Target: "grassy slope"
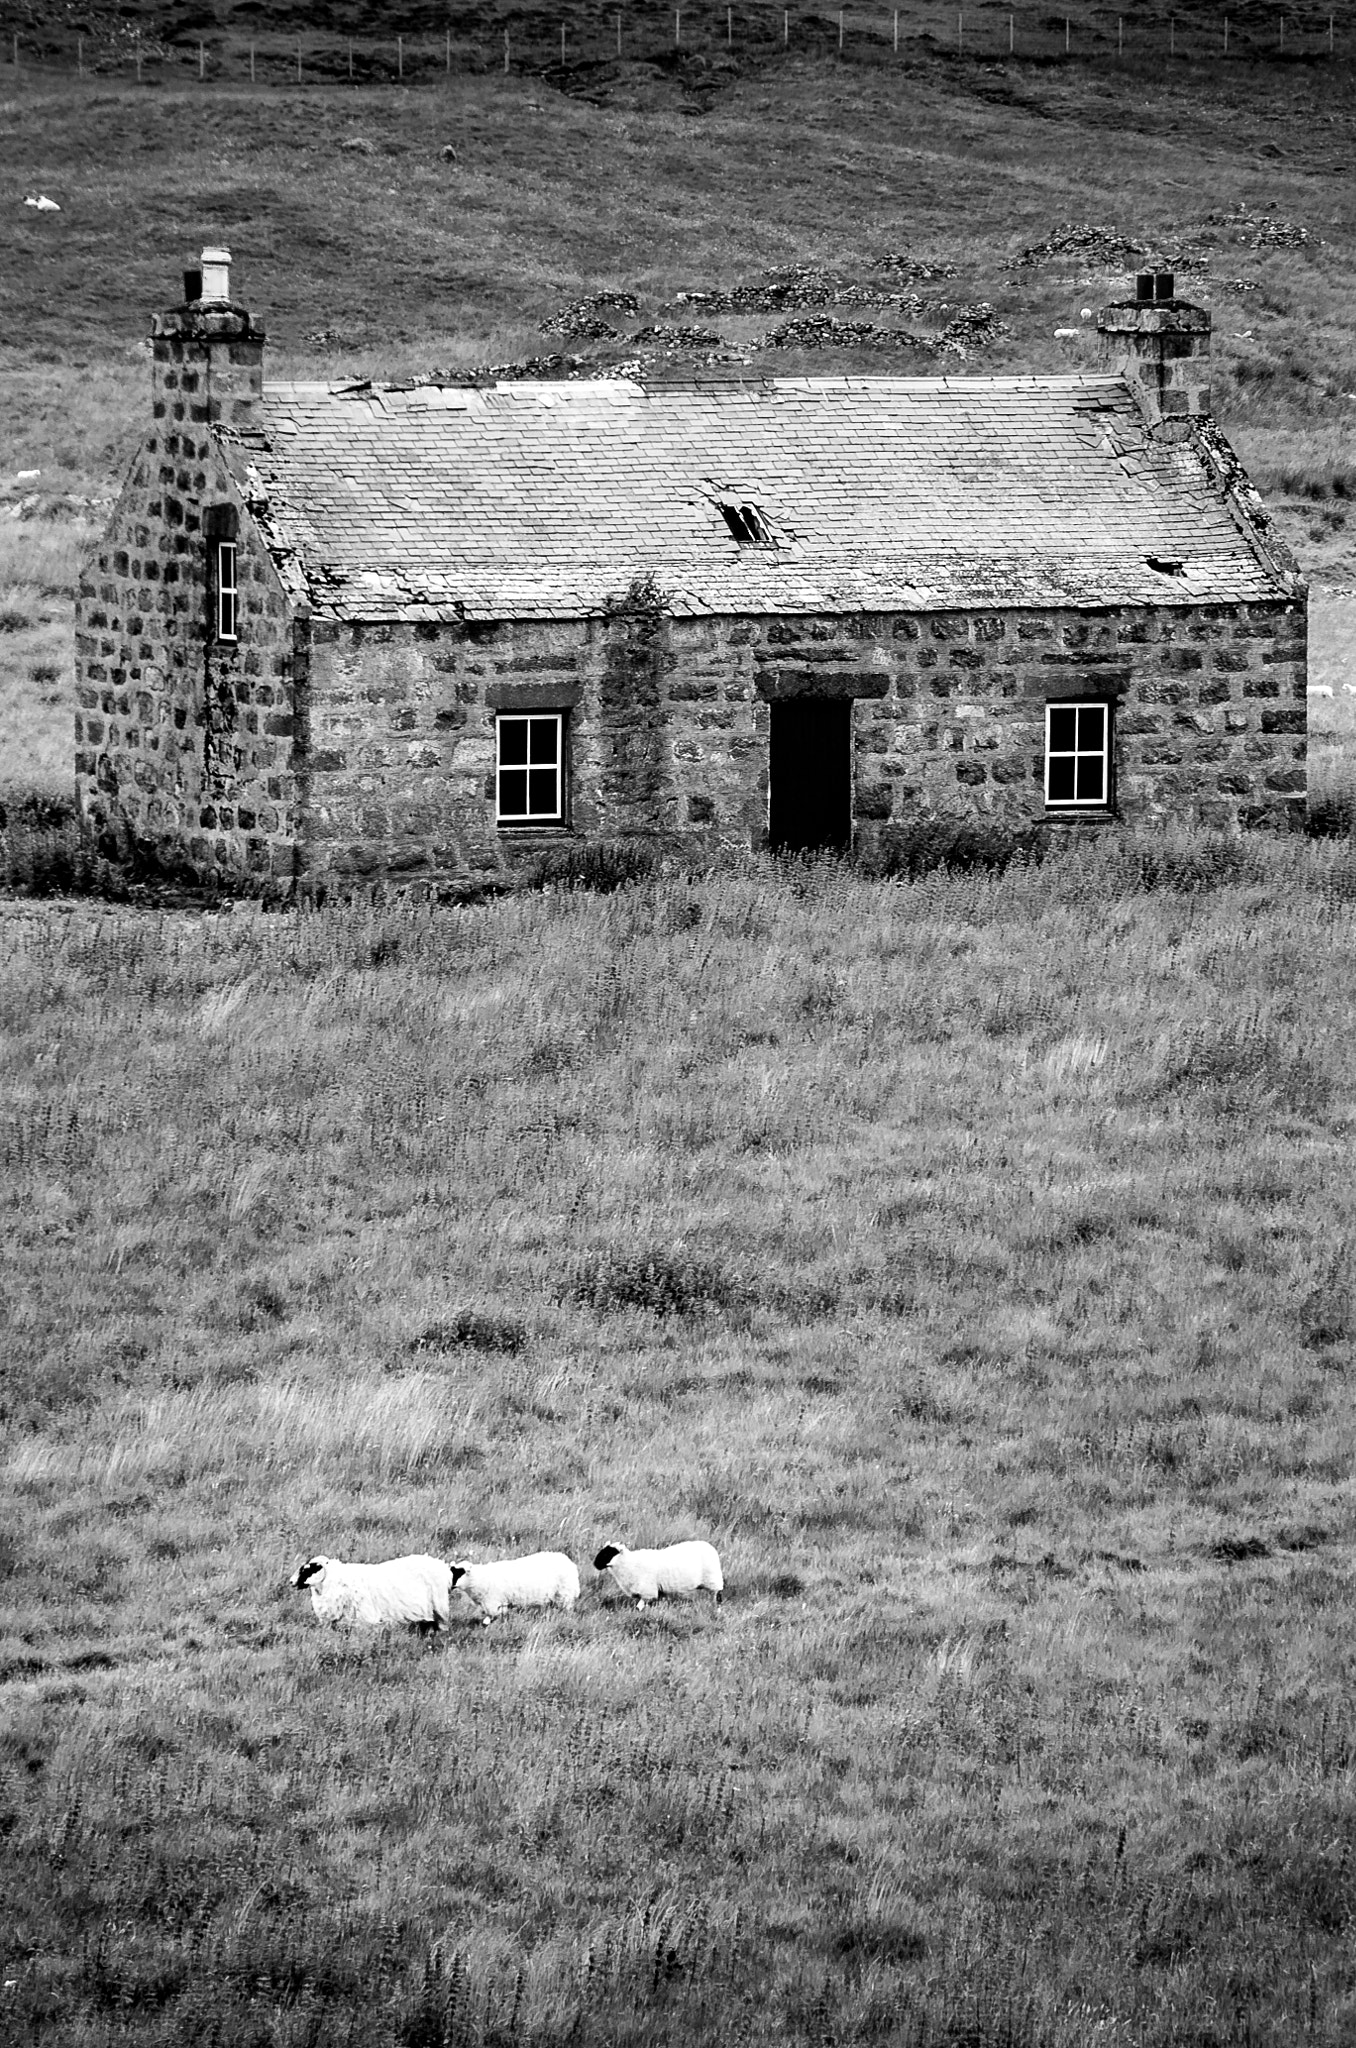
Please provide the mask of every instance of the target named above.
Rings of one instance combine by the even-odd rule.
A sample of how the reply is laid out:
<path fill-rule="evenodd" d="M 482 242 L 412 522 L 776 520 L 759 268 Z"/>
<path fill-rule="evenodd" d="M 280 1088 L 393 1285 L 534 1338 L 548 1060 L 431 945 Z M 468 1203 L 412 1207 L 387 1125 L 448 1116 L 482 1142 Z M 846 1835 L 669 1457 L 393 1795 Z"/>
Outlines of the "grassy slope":
<path fill-rule="evenodd" d="M 24 2039 L 189 2042 L 907 2041 L 1025 2044 L 1348 2041 L 1353 2027 L 1350 1399 L 1355 878 L 1346 848 L 1262 844 L 1228 853 L 1219 891 L 1138 893 L 1113 848 L 1034 875 L 882 887 L 837 874 L 659 883 L 603 900 L 550 895 L 452 916 L 371 912 L 191 920 L 11 913 L 0 1002 L 12 1094 L 1 1130 L 5 1322 L 4 1971 Z M 284 1577 L 298 1555 L 563 1546 L 583 1560 L 610 1533 L 652 1540 L 701 1530 L 720 1544 L 731 1589 L 724 1610 L 632 1616 L 591 1595 L 577 1614 L 421 1647 L 327 1642 Z"/>
<path fill-rule="evenodd" d="M 0 742 L 6 779 L 65 776 L 71 542 L 91 531 L 145 417 L 147 312 L 174 296 L 178 264 L 210 238 L 231 243 L 240 292 L 268 315 L 276 370 L 397 372 L 541 353 L 540 320 L 564 301 L 603 286 L 636 289 L 649 320 L 681 289 L 741 280 L 776 262 L 807 261 L 852 270 L 901 247 L 958 264 L 942 296 L 995 303 L 1012 336 L 974 359 L 974 368 L 1063 369 L 1088 360 L 1092 343 L 1053 335 L 1125 283 L 1123 271 L 1069 258 L 1014 270 L 1016 254 L 1071 217 L 1099 222 L 1169 249 L 1235 204 L 1304 224 L 1317 239 L 1308 249 L 1253 249 L 1226 236 L 1214 247 L 1214 274 L 1257 283 L 1245 297 L 1216 290 L 1216 406 L 1318 583 L 1351 581 L 1353 318 L 1352 92 L 1348 67 L 1231 68 L 1226 87 L 1210 66 L 1176 71 L 971 66 L 916 53 L 895 68 L 792 57 L 755 61 L 694 102 L 690 77 L 643 66 L 587 81 L 608 105 L 566 96 L 536 78 L 464 77 L 418 89 L 199 89 L 182 81 L 142 89 L 35 73 L 2 108 L 0 162 L 12 190 L 47 190 L 64 210 L 45 216 L 15 205 L 0 217 L 0 484 L 21 469 L 41 468 L 40 506 L 69 527 L 54 569 L 33 566 L 32 520 L 0 519 Z M 853 358 L 765 356 L 775 369 L 825 371 Z M 741 342 L 761 323 L 716 322 Z M 343 152 L 354 136 L 373 145 L 370 156 Z"/>

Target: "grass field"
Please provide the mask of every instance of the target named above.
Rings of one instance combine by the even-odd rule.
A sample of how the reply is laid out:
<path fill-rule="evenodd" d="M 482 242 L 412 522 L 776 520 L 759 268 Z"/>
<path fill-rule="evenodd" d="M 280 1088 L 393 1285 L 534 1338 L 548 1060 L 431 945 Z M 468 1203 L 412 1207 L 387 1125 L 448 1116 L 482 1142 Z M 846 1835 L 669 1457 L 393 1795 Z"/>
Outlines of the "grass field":
<path fill-rule="evenodd" d="M 1026 2044 L 1349 2041 L 1354 2024 L 1351 1602 L 1356 873 L 1345 842 L 1078 850 L 1040 870 L 878 885 L 835 869 L 655 881 L 604 898 L 554 893 L 469 911 L 176 918 L 15 906 L 4 920 L 4 1254 L 3 1970 L 14 2039 L 59 2042 L 896 2042 Z M 462 1629 L 436 1647 L 328 1639 L 285 1579 L 305 1554 L 501 1553 L 698 1533 L 723 1550 L 726 1607 L 636 1615 L 591 1591 L 575 1616 Z"/>
<path fill-rule="evenodd" d="M 561 890 L 466 910 L 183 915 L 82 903 L 0 902 L 0 2036 L 57 2048 L 529 2048 L 898 2043 L 914 2048 L 1342 2048 L 1356 2036 L 1356 1715 L 1352 1700 L 1356 872 L 1350 840 L 1080 846 L 1042 866 L 889 885 L 828 866 L 658 877 L 605 897 Z M 1314 579 L 1314 790 L 1356 791 L 1352 411 L 1352 80 L 1343 67 L 1201 72 L 809 61 L 746 62 L 696 101 L 682 70 L 627 71 L 584 98 L 541 78 L 457 77 L 446 88 L 270 91 L 27 77 L 0 116 L 0 787 L 58 794 L 68 786 L 72 578 L 146 414 L 146 320 L 203 241 L 226 239 L 281 373 L 402 372 L 542 353 L 549 314 L 600 288 L 635 291 L 638 322 L 680 318 L 675 297 L 802 261 L 863 279 L 892 251 L 955 265 L 925 299 L 991 303 L 1005 330 L 962 369 L 1053 369 L 1086 359 L 1056 333 L 1134 267 L 1102 239 L 1019 261 L 1069 220 L 1210 259 L 1190 288 L 1215 308 L 1218 408 Z M 634 1615 L 590 1587 L 577 1613 L 420 1643 L 330 1638 L 286 1580 L 303 1555 L 596 1547 L 703 1533 L 723 1551 L 726 1607 Z M 736 350 L 774 322 L 704 315 Z M 858 360 L 819 351 L 761 359 L 800 372 Z M 1277 247 L 1244 219 L 1307 227 L 1310 240 Z"/>

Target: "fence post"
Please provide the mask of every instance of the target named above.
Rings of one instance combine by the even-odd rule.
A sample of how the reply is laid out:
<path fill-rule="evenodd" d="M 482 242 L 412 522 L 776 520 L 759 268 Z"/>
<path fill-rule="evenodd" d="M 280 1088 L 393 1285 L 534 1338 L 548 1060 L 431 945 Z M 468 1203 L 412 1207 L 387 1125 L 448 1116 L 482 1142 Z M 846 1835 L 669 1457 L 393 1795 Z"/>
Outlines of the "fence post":
<path fill-rule="evenodd" d="M 142 77 L 142 51 L 140 30 L 137 29 L 135 39 L 135 54 L 136 76 L 139 83 Z M 16 54 L 15 58 L 16 66 L 18 61 L 17 53 L 18 45 L 16 36 L 15 43 Z"/>
<path fill-rule="evenodd" d="M 79 73 L 83 74 L 83 38 L 79 36 L 77 40 L 78 46 L 77 67 Z"/>
<path fill-rule="evenodd" d="M 1175 18 L 1170 17 L 1170 57 L 1175 56 Z"/>
<path fill-rule="evenodd" d="M 844 10 L 840 7 L 838 17 L 838 51 L 841 58 L 843 50 L 844 34 Z"/>
<path fill-rule="evenodd" d="M 616 30 L 617 52 L 618 61 L 622 60 L 622 15 L 619 9 L 616 16 Z"/>
<path fill-rule="evenodd" d="M 504 33 L 504 59 L 503 68 L 506 75 L 510 72 L 510 32 L 506 29 Z"/>
<path fill-rule="evenodd" d="M 732 7 L 727 6 L 727 48 L 732 47 Z"/>
<path fill-rule="evenodd" d="M 297 78 L 299 85 L 302 81 L 302 57 L 301 38 L 299 34 L 297 42 Z"/>
<path fill-rule="evenodd" d="M 963 11 L 958 10 L 958 15 L 957 19 L 958 27 L 958 55 L 963 55 Z"/>
<path fill-rule="evenodd" d="M 353 82 L 354 76 L 354 67 L 353 44 L 351 39 L 348 44 L 348 74 L 350 82 Z"/>
<path fill-rule="evenodd" d="M 1065 19 L 1065 53 L 1067 57 L 1070 52 L 1070 21 L 1067 16 Z"/>
<path fill-rule="evenodd" d="M 1010 12 L 1009 19 L 1009 52 L 1010 56 L 1014 54 L 1015 48 L 1015 15 Z"/>
<path fill-rule="evenodd" d="M 1118 14 L 1117 20 L 1118 24 L 1118 44 L 1117 48 L 1118 60 L 1123 57 L 1123 16 Z"/>
<path fill-rule="evenodd" d="M 1229 21 L 1226 14 L 1224 17 L 1224 53 L 1227 57 L 1228 51 L 1229 29 Z"/>
<path fill-rule="evenodd" d="M 403 81 L 403 36 L 398 34 L 397 41 L 398 71 L 398 79 Z"/>
<path fill-rule="evenodd" d="M 204 46 L 200 40 L 198 46 L 199 68 L 199 79 L 201 83 L 205 75 L 205 55 Z"/>
<path fill-rule="evenodd" d="M 1281 15 L 1279 23 L 1279 47 L 1283 52 L 1284 46 L 1285 22 L 1285 17 Z"/>
<path fill-rule="evenodd" d="M 450 57 L 450 27 L 445 32 L 445 70 L 450 75 L 451 64 Z"/>
<path fill-rule="evenodd" d="M 898 53 L 899 41 L 899 10 L 895 8 L 893 18 L 893 47 L 896 54 Z"/>
<path fill-rule="evenodd" d="M 254 42 L 250 44 L 250 70 L 251 84 L 254 85 L 256 80 L 255 57 L 256 54 Z"/>
<path fill-rule="evenodd" d="M 675 8 L 675 47 L 681 46 L 681 8 Z"/>
<path fill-rule="evenodd" d="M 1330 13 L 1328 27 L 1330 56 L 1333 52 L 1334 46 L 1334 17 Z"/>
<path fill-rule="evenodd" d="M 19 68 L 19 38 L 17 32 L 13 37 L 13 64 L 16 76 Z"/>
<path fill-rule="evenodd" d="M 784 10 L 783 29 L 783 41 L 784 47 L 789 47 L 789 10 Z"/>
<path fill-rule="evenodd" d="M 566 24 L 562 21 L 560 28 L 560 62 L 563 69 L 566 63 Z"/>

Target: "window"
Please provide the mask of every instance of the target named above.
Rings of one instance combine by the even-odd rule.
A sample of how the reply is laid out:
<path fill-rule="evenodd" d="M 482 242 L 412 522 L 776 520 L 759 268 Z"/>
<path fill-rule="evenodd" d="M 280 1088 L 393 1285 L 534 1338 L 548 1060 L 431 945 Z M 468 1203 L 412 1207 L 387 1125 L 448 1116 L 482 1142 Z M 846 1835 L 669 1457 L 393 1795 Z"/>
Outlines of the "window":
<path fill-rule="evenodd" d="M 497 819 L 500 824 L 547 824 L 563 822 L 563 763 L 565 715 L 561 712 L 523 714 L 503 713 L 497 718 Z"/>
<path fill-rule="evenodd" d="M 233 540 L 219 540 L 214 543 L 215 553 L 216 637 L 223 641 L 234 641 L 237 637 L 238 594 L 237 573 L 237 543 Z"/>
<path fill-rule="evenodd" d="M 1105 806 L 1109 803 L 1110 705 L 1103 703 L 1065 703 L 1046 706 L 1046 805 L 1061 808 Z"/>

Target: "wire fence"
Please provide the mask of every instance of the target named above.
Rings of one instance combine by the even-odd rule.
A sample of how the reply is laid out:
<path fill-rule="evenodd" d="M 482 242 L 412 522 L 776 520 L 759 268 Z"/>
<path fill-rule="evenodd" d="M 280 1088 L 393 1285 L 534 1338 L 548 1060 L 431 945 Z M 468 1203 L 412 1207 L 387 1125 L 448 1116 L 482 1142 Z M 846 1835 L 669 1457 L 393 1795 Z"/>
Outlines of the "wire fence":
<path fill-rule="evenodd" d="M 111 35 L 0 26 L 0 85 L 15 89 L 25 77 L 67 73 L 162 82 L 167 78 L 266 86 L 304 83 L 423 83 L 470 72 L 577 75 L 630 62 L 663 62 L 719 78 L 721 63 L 791 52 L 880 64 L 928 49 L 978 61 L 1257 62 L 1351 61 L 1356 39 L 1334 12 L 1282 12 L 1247 3 L 1237 15 L 1135 15 L 1104 6 L 1070 12 L 1015 8 L 1001 0 L 976 5 L 803 7 L 703 4 L 633 4 L 622 9 L 599 5 L 569 13 L 486 7 L 473 16 L 453 16 L 442 29 L 423 28 L 378 40 L 314 31 L 219 30 L 172 34 L 129 24 Z"/>

